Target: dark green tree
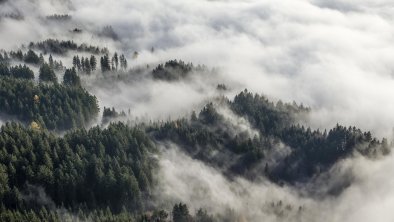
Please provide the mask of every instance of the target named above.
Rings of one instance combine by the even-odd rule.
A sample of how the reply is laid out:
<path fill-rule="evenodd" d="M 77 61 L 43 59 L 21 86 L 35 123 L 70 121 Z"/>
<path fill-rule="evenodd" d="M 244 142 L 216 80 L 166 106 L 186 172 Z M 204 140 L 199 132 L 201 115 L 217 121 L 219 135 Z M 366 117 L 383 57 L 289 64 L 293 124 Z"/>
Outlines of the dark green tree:
<path fill-rule="evenodd" d="M 38 55 L 32 50 L 30 49 L 24 57 L 24 60 L 26 63 L 35 64 L 37 65 L 40 64 L 40 59 Z"/>
<path fill-rule="evenodd" d="M 179 203 L 174 205 L 172 213 L 173 219 L 174 222 L 191 222 L 192 220 L 192 218 L 189 212 L 187 205 L 182 203 Z"/>
<path fill-rule="evenodd" d="M 56 75 L 54 71 L 49 65 L 50 64 L 45 63 L 40 67 L 39 72 L 39 80 L 42 82 L 48 82 L 57 83 L 57 79 Z"/>
<path fill-rule="evenodd" d="M 95 56 L 93 55 L 92 54 L 90 58 L 90 62 L 91 70 L 94 71 L 95 71 L 97 66 L 97 61 Z"/>
<path fill-rule="evenodd" d="M 63 84 L 69 86 L 75 87 L 79 87 L 81 86 L 81 82 L 79 77 L 76 72 L 75 68 L 74 67 L 71 69 L 66 69 L 63 79 Z"/>

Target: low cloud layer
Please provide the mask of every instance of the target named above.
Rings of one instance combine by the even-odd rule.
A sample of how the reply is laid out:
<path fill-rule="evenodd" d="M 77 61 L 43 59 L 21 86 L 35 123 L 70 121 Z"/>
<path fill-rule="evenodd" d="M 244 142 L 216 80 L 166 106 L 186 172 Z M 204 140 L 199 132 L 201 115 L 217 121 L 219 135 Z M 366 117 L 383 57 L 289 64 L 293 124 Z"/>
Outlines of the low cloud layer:
<path fill-rule="evenodd" d="M 0 47 L 8 50 L 18 48 L 21 44 L 53 38 L 66 39 L 100 45 L 125 54 L 131 67 L 154 65 L 172 59 L 177 59 L 218 68 L 219 72 L 211 76 L 200 74 L 190 79 L 175 82 L 153 81 L 147 73 L 133 81 L 86 80 L 85 84 L 91 93 L 97 96 L 101 106 L 114 107 L 119 110 L 131 110 L 132 116 L 148 120 L 163 120 L 190 115 L 191 110 L 198 110 L 207 102 L 220 94 L 215 88 L 217 84 L 225 83 L 229 90 L 224 93 L 230 98 L 243 89 L 266 95 L 273 100 L 302 103 L 312 108 L 310 119 L 307 124 L 315 128 L 331 128 L 337 123 L 357 126 L 364 130 L 370 130 L 379 137 L 392 137 L 394 124 L 394 9 L 392 0 L 368 0 L 363 2 L 352 0 L 286 0 L 282 1 L 234 0 L 211 1 L 197 0 L 133 0 L 103 1 L 97 0 L 43 1 L 15 0 L 0 4 Z M 254 183 L 238 178 L 230 180 L 219 171 L 189 157 L 172 148 L 164 152 L 160 160 L 160 185 L 157 191 L 162 203 L 183 201 L 195 209 L 203 207 L 215 214 L 225 214 L 224 209 L 233 209 L 241 220 L 256 221 L 318 221 L 325 217 L 329 221 L 370 221 L 389 222 L 394 221 L 394 214 L 391 209 L 394 204 L 394 156 L 372 161 L 361 157 L 357 157 L 339 162 L 325 179 L 317 180 L 323 186 L 314 189 L 330 189 L 329 185 L 350 175 L 354 183 L 338 196 L 319 199 L 302 195 L 304 190 L 278 186 L 267 182 Z M 60 23 L 47 21 L 44 17 L 54 14 L 71 14 L 71 21 Z M 115 40 L 104 36 L 98 36 L 105 26 L 111 26 L 119 38 Z M 237 125 L 249 129 L 248 123 L 222 110 L 227 117 Z M 24 19 L 20 20 L 7 16 L 13 13 L 20 14 Z M 70 32 L 75 27 L 83 30 L 83 34 L 74 34 Z M 139 51 L 138 59 L 131 59 L 134 51 Z M 66 57 L 64 64 L 71 64 L 71 58 Z"/>
<path fill-rule="evenodd" d="M 392 209 L 394 202 L 394 194 L 392 188 L 394 180 L 391 176 L 394 172 L 394 156 L 392 155 L 382 160 L 368 160 L 363 157 L 358 157 L 342 161 L 335 165 L 325 178 L 318 189 L 325 189 L 337 180 L 343 180 L 349 174 L 353 176 L 353 184 L 338 196 L 331 196 L 320 199 L 302 195 L 302 190 L 307 188 L 296 189 L 285 186 L 280 187 L 270 183 L 263 179 L 261 183 L 252 183 L 240 178 L 228 179 L 218 170 L 193 159 L 179 151 L 175 146 L 164 151 L 160 163 L 160 170 L 159 174 L 160 182 L 157 194 L 163 202 L 161 206 L 171 207 L 168 203 L 175 203 L 181 201 L 188 204 L 192 212 L 200 208 L 205 208 L 215 215 L 225 215 L 232 211 L 239 221 L 268 221 L 272 222 L 287 221 L 319 221 L 323 217 L 325 221 L 336 222 L 347 221 L 351 222 L 364 221 L 375 221 L 389 222 L 394 220 Z"/>
<path fill-rule="evenodd" d="M 1 47 L 7 48 L 34 40 L 41 40 L 48 37 L 69 38 L 107 46 L 112 49 L 122 50 L 130 58 L 134 51 L 140 51 L 139 59 L 130 61 L 131 66 L 156 63 L 176 58 L 195 63 L 221 68 L 220 79 L 231 87 L 233 94 L 245 88 L 258 93 L 263 93 L 275 100 L 296 101 L 311 106 L 313 111 L 310 125 L 319 128 L 330 128 L 338 122 L 347 125 L 355 125 L 366 130 L 371 130 L 380 136 L 391 137 L 394 120 L 394 106 L 389 102 L 394 99 L 393 60 L 394 56 L 393 37 L 394 29 L 391 2 L 386 0 L 357 2 L 336 0 L 328 1 L 313 0 L 285 1 L 203 1 L 195 0 L 187 1 L 169 0 L 159 1 L 145 0 L 106 2 L 96 0 L 80 1 L 71 1 L 61 4 L 54 1 L 34 1 L 18 0 L 5 3 L 19 10 L 26 18 L 22 22 L 4 18 L 0 23 L 1 28 L 6 34 L 0 37 Z M 69 13 L 73 19 L 69 26 L 50 24 L 41 20 L 43 16 L 55 13 Z M 94 34 L 110 24 L 119 37 L 119 41 L 98 37 Z M 120 107 L 124 104 L 124 98 L 133 97 L 134 90 L 122 90 L 118 97 L 113 97 L 113 104 Z M 182 93 L 186 98 L 180 96 L 178 100 L 188 104 L 198 96 L 190 90 Z M 176 98 L 182 89 L 176 84 L 165 93 L 169 98 Z M 83 28 L 85 33 L 77 36 L 71 35 L 68 29 L 75 26 Z M 154 85 L 146 87 L 154 95 L 161 90 Z M 106 101 L 106 91 L 98 96 L 102 101 Z M 155 53 L 149 52 L 153 46 Z M 140 109 L 147 105 L 142 103 Z"/>

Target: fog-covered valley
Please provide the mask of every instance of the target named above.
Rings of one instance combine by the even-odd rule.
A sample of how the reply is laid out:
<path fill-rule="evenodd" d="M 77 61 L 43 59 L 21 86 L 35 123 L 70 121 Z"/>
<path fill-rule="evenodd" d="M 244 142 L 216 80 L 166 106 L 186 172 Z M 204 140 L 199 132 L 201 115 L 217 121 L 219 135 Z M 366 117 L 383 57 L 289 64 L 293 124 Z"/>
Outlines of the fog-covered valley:
<path fill-rule="evenodd" d="M 388 1 L 316 0 L 281 1 L 207 0 L 131 0 L 105 1 L 2 0 L 0 4 L 0 163 L 0 221 L 252 221 L 338 221 L 393 221 L 394 215 L 390 209 L 394 205 L 392 148 L 394 118 L 393 60 L 394 56 L 392 3 Z"/>

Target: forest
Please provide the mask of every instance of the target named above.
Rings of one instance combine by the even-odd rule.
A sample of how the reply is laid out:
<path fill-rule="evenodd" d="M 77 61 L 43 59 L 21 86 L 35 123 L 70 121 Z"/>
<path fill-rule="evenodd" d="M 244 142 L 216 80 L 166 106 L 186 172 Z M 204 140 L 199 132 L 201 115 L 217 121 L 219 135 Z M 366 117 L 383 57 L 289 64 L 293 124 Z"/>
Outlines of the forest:
<path fill-rule="evenodd" d="M 0 54 L 0 118 L 9 120 L 0 128 L 0 221 L 150 221 L 197 222 L 242 221 L 239 214 L 228 208 L 224 214 L 217 214 L 201 206 L 193 211 L 182 201 L 168 202 L 166 206 L 155 203 L 158 197 L 157 190 L 162 178 L 158 176 L 160 169 L 160 155 L 166 151 L 161 148 L 163 144 L 172 144 L 191 157 L 223 173 L 226 179 L 241 178 L 249 182 L 266 181 L 281 186 L 297 187 L 301 184 L 310 184 L 318 177 L 330 171 L 339 161 L 359 155 L 371 160 L 387 156 L 390 152 L 390 145 L 387 139 L 374 137 L 371 132 L 351 126 L 337 125 L 331 129 L 313 129 L 299 121 L 308 118 L 312 109 L 301 104 L 270 100 L 267 96 L 250 92 L 246 89 L 229 98 L 223 94 L 230 89 L 220 82 L 215 89 L 220 94 L 203 105 L 201 109 L 175 119 L 132 122 L 133 110 L 117 110 L 113 107 L 100 107 L 97 97 L 86 89 L 86 80 L 104 78 L 108 81 L 121 81 L 121 76 L 146 74 L 150 81 L 177 84 L 199 75 L 214 75 L 215 70 L 203 65 L 195 65 L 179 60 L 172 60 L 152 66 L 130 68 L 125 54 L 110 53 L 108 49 L 67 41 L 49 39 L 41 42 L 30 43 L 28 48 L 11 51 L 2 50 Z M 280 219 L 284 214 L 282 208 L 291 211 L 292 205 L 286 205 L 280 200 L 269 207 L 278 211 L 277 215 Z M 242 129 L 229 117 L 228 113 L 249 123 L 248 129 Z M 327 190 L 325 195 L 334 196 L 347 189 L 344 185 L 334 190 Z M 61 59 L 55 60 L 52 55 L 69 55 L 69 68 Z M 70 20 L 68 15 L 55 15 L 46 17 L 51 20 Z M 112 75 L 114 79 L 105 78 Z M 297 211 L 302 212 L 301 205 Z"/>

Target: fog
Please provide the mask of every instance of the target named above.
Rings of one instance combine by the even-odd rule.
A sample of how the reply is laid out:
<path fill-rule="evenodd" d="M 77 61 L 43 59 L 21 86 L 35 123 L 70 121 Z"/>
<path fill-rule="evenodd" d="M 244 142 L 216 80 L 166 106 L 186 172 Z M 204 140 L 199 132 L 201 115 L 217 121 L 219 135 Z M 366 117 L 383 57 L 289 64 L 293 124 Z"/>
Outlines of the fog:
<path fill-rule="evenodd" d="M 163 151 L 163 155 L 160 160 L 159 185 L 156 192 L 162 202 L 158 203 L 159 206 L 166 206 L 169 210 L 173 204 L 182 201 L 188 204 L 192 213 L 201 208 L 208 209 L 211 213 L 219 217 L 231 212 L 238 221 L 319 221 L 324 217 L 324 221 L 336 222 L 347 221 L 351 222 L 362 221 L 393 221 L 392 207 L 394 203 L 394 194 L 392 189 L 394 182 L 393 176 L 394 160 L 393 155 L 379 161 L 368 160 L 360 156 L 338 162 L 327 174 L 315 180 L 321 180 L 317 189 L 322 190 L 327 189 L 338 181 L 346 180 L 348 176 L 352 175 L 352 185 L 339 195 L 335 196 L 316 197 L 302 195 L 309 187 L 297 188 L 272 184 L 262 177 L 260 182 L 252 183 L 241 178 L 228 179 L 217 169 L 210 167 L 199 161 L 195 160 L 184 154 L 175 145 L 170 145 Z"/>
<path fill-rule="evenodd" d="M 55 1 L 35 1 L 20 0 L 3 3 L 3 10 L 17 10 L 24 15 L 24 20 L 3 19 L 0 23 L 2 34 L 0 40 L 3 48 L 15 47 L 33 40 L 42 40 L 49 37 L 70 38 L 80 42 L 97 43 L 122 52 L 130 57 L 134 51 L 140 52 L 138 60 L 130 60 L 130 66 L 153 64 L 171 59 L 180 59 L 198 64 L 221 68 L 220 79 L 229 85 L 234 94 L 245 88 L 257 93 L 263 93 L 273 100 L 296 101 L 311 106 L 313 110 L 310 125 L 319 128 L 329 128 L 338 122 L 347 125 L 356 125 L 365 130 L 371 130 L 380 136 L 391 137 L 394 119 L 393 115 L 394 107 L 389 101 L 393 100 L 394 93 L 393 80 L 393 28 L 392 3 L 386 0 L 357 2 L 353 1 L 311 1 L 305 0 L 287 1 L 206 1 L 192 0 L 188 1 L 168 0 L 161 1 L 141 0 L 108 2 L 95 0 L 59 2 Z M 69 13 L 72 17 L 71 24 L 65 25 L 49 24 L 41 18 L 56 13 Z M 109 24 L 119 36 L 118 42 L 108 38 L 99 38 L 96 34 Z M 133 97 L 135 90 L 122 90 L 119 97 L 113 97 L 110 105 L 122 107 L 124 103 L 124 98 Z M 194 98 L 197 105 L 203 100 L 191 90 L 182 94 L 190 93 L 190 97 L 178 98 L 179 103 L 191 104 Z M 179 95 L 179 84 L 174 84 L 175 89 L 165 94 L 163 99 L 156 97 L 158 101 L 169 101 L 164 98 L 173 98 Z M 85 32 L 80 35 L 69 34 L 71 27 L 81 27 Z M 137 109 L 142 109 L 148 105 L 143 103 Z M 155 47 L 155 53 L 150 52 L 151 47 Z M 98 97 L 102 101 L 106 101 L 106 97 Z M 147 89 L 156 88 L 148 84 Z M 161 103 L 166 107 L 171 105 Z"/>
<path fill-rule="evenodd" d="M 258 93 L 264 93 L 274 100 L 278 99 L 301 102 L 312 107 L 313 112 L 310 125 L 320 128 L 329 128 L 338 122 L 347 125 L 356 125 L 366 130 L 372 130 L 380 136 L 390 137 L 392 133 L 394 106 L 389 103 L 393 99 L 394 91 L 392 69 L 393 47 L 391 43 L 393 30 L 390 9 L 385 10 L 383 2 L 376 4 L 368 2 L 365 7 L 360 7 L 358 2 L 347 2 L 348 10 L 343 10 L 344 2 L 334 1 L 328 3 L 301 1 L 217 1 L 163 1 L 118 1 L 114 3 L 92 4 L 86 0 L 75 12 L 75 16 L 88 23 L 110 23 L 121 36 L 121 46 L 130 51 L 140 51 L 140 57 L 130 65 L 158 62 L 176 58 L 195 63 L 221 68 L 221 78 L 236 93 L 245 88 Z M 154 55 L 149 52 L 151 46 L 156 48 Z M 99 11 L 106 11 L 106 16 L 100 16 Z M 130 95 L 126 90 L 123 95 Z"/>
<path fill-rule="evenodd" d="M 105 78 L 84 78 L 84 85 L 99 98 L 100 107 L 114 107 L 118 110 L 131 110 L 131 118 L 140 118 L 146 120 L 165 120 L 188 116 L 194 110 L 198 111 L 208 102 L 219 96 L 226 96 L 231 99 L 237 93 L 246 88 L 252 92 L 266 95 L 270 100 L 302 103 L 313 108 L 306 124 L 314 128 L 329 129 L 337 123 L 356 126 L 364 130 L 371 130 L 376 136 L 392 138 L 394 122 L 394 24 L 394 4 L 388 0 L 368 1 L 342 0 L 213 0 L 209 1 L 201 0 L 126 0 L 110 1 L 88 0 L 82 1 L 72 0 L 63 2 L 46 0 L 39 1 L 16 0 L 0 3 L 0 47 L 8 50 L 17 48 L 32 41 L 40 41 L 50 38 L 68 39 L 103 46 L 126 55 L 130 68 L 150 66 L 150 70 L 157 64 L 172 59 L 177 59 L 218 69 L 214 74 L 195 73 L 192 77 L 175 82 L 157 81 L 152 79 L 148 70 L 137 77 L 127 77 L 128 81 Z M 362 157 L 350 158 L 337 163 L 326 177 L 317 178 L 315 182 L 322 187 L 308 186 L 298 188 L 274 185 L 262 178 L 256 184 L 240 178 L 229 181 L 220 171 L 191 158 L 172 147 L 163 151 L 160 161 L 160 185 L 156 192 L 161 204 L 183 201 L 194 209 L 204 207 L 219 215 L 226 214 L 223 209 L 233 209 L 239 218 L 251 221 L 317 221 L 324 219 L 328 221 L 394 221 L 394 214 L 391 209 L 394 204 L 394 155 L 380 160 L 368 160 Z M 312 187 L 318 193 L 350 175 L 352 185 L 338 196 L 318 198 L 304 194 Z M 247 121 L 222 108 L 221 114 L 242 131 L 247 130 L 251 136 L 257 134 Z M 72 15 L 71 21 L 58 23 L 46 21 L 45 17 L 56 13 Z M 101 33 L 105 26 L 111 26 L 119 38 L 114 39 Z M 216 86 L 223 83 L 229 88 L 226 92 L 217 92 Z M 20 14 L 24 19 L 18 20 L 4 16 L 12 13 Z M 71 65 L 71 54 L 65 56 L 64 64 Z M 78 35 L 69 31 L 80 27 L 84 32 Z M 132 59 L 132 54 L 136 51 L 140 52 L 137 59 Z M 287 204 L 292 205 L 291 210 L 285 210 Z M 283 206 L 276 206 L 281 199 Z"/>

